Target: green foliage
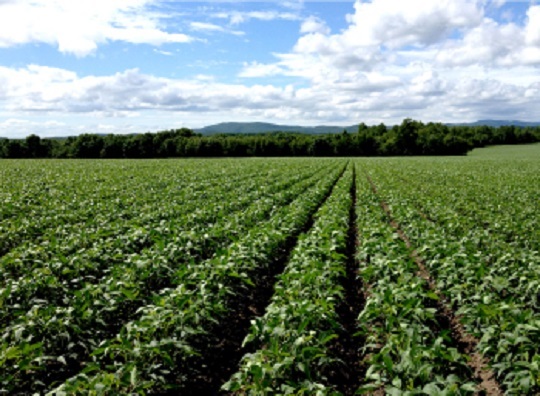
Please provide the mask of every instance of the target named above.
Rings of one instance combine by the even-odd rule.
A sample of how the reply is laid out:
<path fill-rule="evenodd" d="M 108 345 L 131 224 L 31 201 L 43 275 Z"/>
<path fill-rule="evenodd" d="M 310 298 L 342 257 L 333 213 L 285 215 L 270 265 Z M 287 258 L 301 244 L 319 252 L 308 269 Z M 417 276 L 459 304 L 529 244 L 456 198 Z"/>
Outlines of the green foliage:
<path fill-rule="evenodd" d="M 479 340 L 477 350 L 490 359 L 498 380 L 509 394 L 537 394 L 540 390 L 539 352 L 540 338 L 540 236 L 538 229 L 540 166 L 538 153 L 539 145 L 524 148 L 523 155 L 506 156 L 504 149 L 487 149 L 464 162 L 447 159 L 396 161 L 372 161 L 369 165 L 369 172 L 378 185 L 380 195 L 390 206 L 396 218 L 419 251 L 438 288 L 453 308 L 468 332 Z M 369 274 L 376 280 L 381 276 Z"/>
<path fill-rule="evenodd" d="M 195 257 L 183 266 L 174 260 L 169 264 L 178 266 L 177 270 L 165 275 L 171 279 L 171 285 L 155 291 L 150 301 L 138 304 L 138 308 L 112 339 L 103 338 L 98 344 L 93 344 L 92 363 L 85 372 L 66 381 L 57 391 L 70 393 L 91 389 L 97 383 L 104 384 L 104 378 L 114 377 L 114 384 L 108 385 L 107 389 L 114 390 L 122 389 L 122 394 L 141 390 L 127 382 L 128 374 L 136 366 L 141 386 L 150 387 L 153 392 L 162 392 L 173 384 L 181 390 L 186 378 L 175 376 L 178 370 L 188 375 L 194 358 L 205 351 L 200 351 L 195 347 L 229 310 L 235 308 L 228 306 L 229 297 L 255 286 L 254 276 L 265 266 L 271 265 L 273 255 L 285 246 L 290 235 L 298 232 L 305 225 L 309 212 L 316 208 L 341 170 L 333 164 L 331 172 L 318 173 L 293 187 L 281 186 L 283 194 L 273 191 L 271 196 L 276 196 L 265 205 L 261 200 L 254 200 L 258 215 L 256 220 L 225 246 L 204 257 Z M 240 217 L 242 222 L 248 221 L 251 215 L 245 210 Z M 236 230 L 238 226 L 230 224 L 231 230 Z M 267 223 L 259 223 L 269 215 Z M 139 291 L 146 282 L 142 282 L 138 287 Z M 148 263 L 154 268 L 155 260 Z M 110 301 L 105 309 L 110 310 Z M 171 244 L 177 247 L 182 244 Z"/>
<path fill-rule="evenodd" d="M 229 163 L 221 161 L 210 166 L 199 161 L 142 164 L 134 162 L 108 163 L 81 177 L 80 168 L 88 165 L 84 163 L 55 163 L 52 168 L 43 169 L 41 163 L 27 162 L 28 176 L 42 169 L 44 178 L 36 181 L 36 191 L 25 180 L 21 184 L 35 200 L 19 200 L 5 191 L 4 202 L 18 204 L 2 206 L 5 219 L 1 234 L 11 244 L 1 259 L 3 284 L 0 295 L 2 323 L 10 323 L 3 330 L 3 340 L 9 340 L 9 347 L 40 340 L 40 347 L 17 359 L 36 361 L 36 368 L 22 375 L 17 360 L 6 365 L 3 380 L 14 391 L 35 382 L 40 389 L 39 382 L 54 370 L 64 374 L 77 368 L 103 340 L 111 337 L 121 330 L 122 325 L 138 314 L 137 309 L 148 304 L 171 287 L 182 284 L 184 278 L 190 274 L 187 268 L 204 262 L 217 252 L 227 257 L 225 248 L 281 207 L 314 186 L 322 178 L 327 178 L 328 164 L 315 165 L 311 160 L 296 160 L 295 175 L 284 177 L 291 162 L 265 161 L 244 161 L 244 171 L 223 182 L 223 175 L 235 175 L 240 165 L 237 160 Z M 20 180 L 20 168 L 13 162 L 3 172 L 14 186 L 11 194 L 22 194 L 15 187 Z M 42 205 L 51 199 L 41 186 L 48 176 L 49 193 L 55 194 L 50 207 Z M 70 364 L 52 366 L 39 356 L 47 356 Z M 39 237 L 28 230 L 29 226 L 36 230 L 40 229 Z M 205 179 L 200 180 L 200 171 L 205 166 Z M 34 215 L 30 223 L 25 215 L 32 211 Z M 20 373 L 15 380 L 7 380 L 13 373 Z M 16 224 L 20 225 L 20 233 L 12 233 Z M 40 187 L 42 196 L 37 198 Z M 68 211 L 69 205 L 77 205 Z"/>
<path fill-rule="evenodd" d="M 272 159 L 168 160 L 13 160 L 0 162 L 0 393 L 13 394 L 185 394 L 192 380 L 211 376 L 199 362 L 220 346 L 212 344 L 238 310 L 238 299 L 254 297 L 278 260 L 286 266 L 272 287 L 272 297 L 262 316 L 248 316 L 252 323 L 244 342 L 249 351 L 223 388 L 235 394 L 339 394 L 334 374 L 343 368 L 338 345 L 345 330 L 337 311 L 346 297 L 343 281 L 351 254 L 348 243 L 353 167 L 356 171 L 357 258 L 358 280 L 366 299 L 360 310 L 355 338 L 365 373 L 358 385 L 358 393 L 419 394 L 469 394 L 477 391 L 477 381 L 469 366 L 469 354 L 460 347 L 437 305 L 441 301 L 452 309 L 470 335 L 478 339 L 478 352 L 486 356 L 504 391 L 510 394 L 536 394 L 540 392 L 540 262 L 538 225 L 540 172 L 538 144 L 518 149 L 512 146 L 510 155 L 502 148 L 486 148 L 465 158 Z M 411 249 L 403 243 L 379 204 L 383 199 L 412 243 Z M 435 283 L 431 286 L 418 275 L 418 266 L 410 256 L 413 247 L 424 262 Z M 199 137 L 171 130 L 162 142 L 179 139 L 196 142 Z M 332 137 L 342 148 L 358 136 L 345 132 Z M 23 147 L 39 147 L 45 140 L 32 138 Z M 397 130 L 388 130 L 394 140 L 411 131 Z M 365 175 L 369 174 L 379 189 L 374 195 Z M 418 124 L 408 120 L 403 129 Z"/>
<path fill-rule="evenodd" d="M 35 135 L 30 135 L 24 140 L 8 140 L 0 141 L 0 158 L 158 158 L 181 157 L 239 157 L 256 156 L 273 157 L 312 156 L 321 157 L 344 156 L 402 156 L 425 155 L 466 155 L 472 148 L 498 144 L 518 144 L 531 143 L 540 141 L 540 128 L 504 126 L 497 128 L 485 126 L 477 127 L 449 127 L 440 123 L 424 123 L 406 118 L 401 125 L 388 128 L 383 124 L 369 127 L 363 123 L 359 125 L 357 133 L 350 134 L 346 131 L 337 134 L 315 135 L 287 132 L 280 132 L 264 134 L 226 134 L 203 136 L 187 128 L 132 135 L 107 135 L 85 134 L 64 139 L 41 139 Z"/>
<path fill-rule="evenodd" d="M 471 380 L 471 372 L 466 363 L 468 358 L 458 351 L 449 334 L 449 330 L 436 314 L 434 303 L 439 297 L 429 289 L 426 281 L 417 275 L 418 267 L 409 256 L 409 250 L 391 228 L 381 209 L 379 197 L 372 193 L 365 176 L 361 173 L 358 180 L 357 212 L 359 234 L 363 236 L 357 253 L 360 266 L 360 276 L 369 291 L 364 308 L 358 318 L 359 329 L 358 336 L 362 338 L 364 343 L 362 350 L 367 368 L 366 381 L 358 391 L 363 394 L 382 388 L 389 394 L 406 394 L 421 390 L 426 394 L 444 394 L 448 395 L 473 393 L 476 385 Z"/>
<path fill-rule="evenodd" d="M 316 220 L 309 232 L 302 235 L 284 271 L 275 287 L 273 298 L 264 316 L 253 320 L 250 332 L 243 343 L 256 343 L 259 348 L 255 353 L 246 355 L 242 361 L 240 370 L 223 386 L 224 390 L 242 394 L 329 394 L 335 392 L 325 375 L 329 366 L 340 363 L 330 353 L 328 347 L 331 340 L 339 337 L 340 329 L 336 306 L 344 297 L 340 283 L 345 271 L 346 249 L 349 213 L 352 200 L 350 193 L 353 172 L 350 166 L 333 190 L 332 194 L 316 214 Z"/>

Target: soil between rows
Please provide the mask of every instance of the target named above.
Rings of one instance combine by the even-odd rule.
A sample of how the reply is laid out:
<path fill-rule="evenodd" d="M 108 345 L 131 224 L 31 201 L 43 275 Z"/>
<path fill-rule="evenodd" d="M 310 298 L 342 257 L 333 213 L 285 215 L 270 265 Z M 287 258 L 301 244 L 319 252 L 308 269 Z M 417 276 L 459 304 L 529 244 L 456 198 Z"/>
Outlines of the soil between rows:
<path fill-rule="evenodd" d="M 342 284 L 344 291 L 344 299 L 337 309 L 343 331 L 330 348 L 334 356 L 343 362 L 337 369 L 328 375 L 330 382 L 336 385 L 338 391 L 345 396 L 354 395 L 360 385 L 366 371 L 362 364 L 362 358 L 359 344 L 363 344 L 364 340 L 354 336 L 357 331 L 357 319 L 365 304 L 365 296 L 363 292 L 363 286 L 358 276 L 359 267 L 356 257 L 356 253 L 358 245 L 358 237 L 356 209 L 356 170 L 353 166 L 353 181 L 350 193 L 352 198 L 352 202 L 349 214 L 349 225 L 347 245 L 347 252 L 346 273 L 342 280 Z"/>

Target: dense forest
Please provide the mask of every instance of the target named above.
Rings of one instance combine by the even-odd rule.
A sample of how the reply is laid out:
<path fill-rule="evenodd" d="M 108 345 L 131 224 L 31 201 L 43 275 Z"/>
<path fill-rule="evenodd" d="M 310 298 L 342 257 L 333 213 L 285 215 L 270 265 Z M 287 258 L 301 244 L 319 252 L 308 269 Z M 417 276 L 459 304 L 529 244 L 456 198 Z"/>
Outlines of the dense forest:
<path fill-rule="evenodd" d="M 383 124 L 372 126 L 360 124 L 356 133 L 344 133 L 321 135 L 308 135 L 299 133 L 279 132 L 264 134 L 227 134 L 208 136 L 203 136 L 186 128 L 133 135 L 107 135 L 87 134 L 61 139 L 42 139 L 36 135 L 31 135 L 23 139 L 0 139 L 0 158 L 135 158 L 202 157 L 287 156 L 399 156 L 422 155 L 464 155 L 474 148 L 497 144 L 516 144 L 540 142 L 540 127 L 529 127 L 503 126 L 499 127 L 481 126 L 449 126 L 439 123 L 424 123 L 406 118 L 400 125 L 388 127 Z"/>

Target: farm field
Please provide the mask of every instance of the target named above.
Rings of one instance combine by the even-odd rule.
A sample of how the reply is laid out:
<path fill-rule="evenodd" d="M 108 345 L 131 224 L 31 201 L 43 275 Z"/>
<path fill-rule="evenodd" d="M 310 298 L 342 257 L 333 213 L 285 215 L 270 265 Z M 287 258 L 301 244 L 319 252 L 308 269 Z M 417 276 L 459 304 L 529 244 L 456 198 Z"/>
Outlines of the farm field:
<path fill-rule="evenodd" d="M 280 158 L 143 160 L 1 160 L 0 169 L 0 395 L 33 394 L 69 395 L 164 394 L 199 395 L 228 394 L 238 395 L 469 394 L 540 394 L 540 145 L 479 148 L 466 157 L 362 158 Z"/>

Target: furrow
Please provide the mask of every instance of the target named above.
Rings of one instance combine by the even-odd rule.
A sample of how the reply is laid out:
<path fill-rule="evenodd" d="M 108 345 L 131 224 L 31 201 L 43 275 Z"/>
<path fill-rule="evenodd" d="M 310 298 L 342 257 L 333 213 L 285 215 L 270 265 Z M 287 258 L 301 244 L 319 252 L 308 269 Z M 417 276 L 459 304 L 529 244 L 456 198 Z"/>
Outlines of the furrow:
<path fill-rule="evenodd" d="M 351 200 L 351 206 L 349 212 L 348 236 L 346 250 L 346 264 L 345 273 L 341 281 L 343 289 L 344 298 L 337 307 L 337 311 L 342 330 L 338 338 L 330 346 L 331 353 L 343 362 L 330 376 L 330 382 L 335 383 L 338 391 L 344 395 L 354 395 L 359 386 L 364 373 L 361 363 L 361 356 L 360 349 L 363 339 L 354 335 L 358 332 L 357 319 L 365 303 L 363 287 L 358 274 L 359 268 L 356 256 L 358 237 L 356 206 L 357 202 L 356 189 L 356 167 L 353 161 L 352 166 L 352 182 L 350 190 Z"/>
<path fill-rule="evenodd" d="M 336 185 L 330 197 L 318 210 L 312 227 L 301 235 L 297 244 L 275 286 L 273 296 L 263 315 L 254 320 L 245 342 L 253 347 L 241 360 L 239 369 L 222 388 L 233 394 L 316 394 L 323 395 L 337 392 L 337 385 L 328 374 L 345 364 L 330 346 L 332 341 L 344 335 L 336 308 L 345 297 L 341 281 L 345 274 L 351 194 L 352 173 L 350 167 Z"/>
<path fill-rule="evenodd" d="M 231 295 L 226 305 L 232 308 L 226 312 L 219 324 L 226 323 L 226 326 L 217 325 L 208 330 L 208 337 L 202 337 L 194 345 L 196 349 L 206 351 L 193 364 L 193 371 L 198 374 L 191 377 L 187 380 L 182 392 L 185 396 L 210 395 L 218 394 L 221 386 L 227 381 L 239 364 L 242 357 L 248 350 L 242 345 L 253 319 L 264 314 L 266 308 L 271 300 L 278 277 L 283 271 L 297 244 L 299 236 L 305 233 L 313 227 L 314 217 L 319 209 L 330 197 L 335 186 L 343 176 L 345 167 L 318 205 L 311 208 L 305 225 L 288 236 L 283 245 L 271 259 L 270 265 L 257 269 L 251 277 L 255 286 L 244 291 L 246 292 Z"/>

